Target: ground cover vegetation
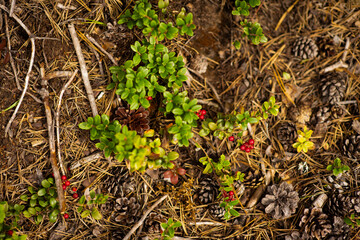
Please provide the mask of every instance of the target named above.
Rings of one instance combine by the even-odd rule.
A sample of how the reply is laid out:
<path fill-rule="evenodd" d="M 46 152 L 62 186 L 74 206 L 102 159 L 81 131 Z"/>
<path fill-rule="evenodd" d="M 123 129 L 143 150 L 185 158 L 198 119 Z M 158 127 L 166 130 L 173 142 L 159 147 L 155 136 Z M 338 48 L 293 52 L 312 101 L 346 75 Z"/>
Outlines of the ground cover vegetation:
<path fill-rule="evenodd" d="M 0 2 L 0 69 L 2 98 L 0 102 L 0 157 L 0 239 L 273 239 L 356 239 L 358 234 L 360 207 L 358 180 L 358 160 L 360 156 L 359 88 L 360 63 L 359 59 L 360 5 L 357 1 L 263 1 L 259 0 L 209 1 L 194 0 L 78 1 L 4 1 Z"/>

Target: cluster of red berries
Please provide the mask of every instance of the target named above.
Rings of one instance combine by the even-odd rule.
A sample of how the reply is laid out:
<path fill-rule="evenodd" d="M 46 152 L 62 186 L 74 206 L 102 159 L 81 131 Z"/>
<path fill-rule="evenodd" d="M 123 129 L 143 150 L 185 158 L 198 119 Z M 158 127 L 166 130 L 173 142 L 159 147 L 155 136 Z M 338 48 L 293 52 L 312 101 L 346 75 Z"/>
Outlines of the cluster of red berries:
<path fill-rule="evenodd" d="M 249 153 L 254 147 L 254 143 L 255 143 L 253 139 L 251 139 L 249 140 L 240 146 L 240 148 L 241 150 L 246 152 Z"/>
<path fill-rule="evenodd" d="M 151 96 L 149 96 L 145 98 L 149 101 L 150 101 L 154 98 Z"/>
<path fill-rule="evenodd" d="M 195 114 L 201 119 L 199 120 L 204 120 L 205 118 L 205 114 L 207 113 L 206 110 L 202 109 L 204 110 L 200 110 Z"/>
<path fill-rule="evenodd" d="M 230 192 L 223 191 L 223 193 L 222 193 L 224 198 L 226 198 L 225 201 L 228 202 L 233 201 L 234 199 L 234 192 L 232 191 L 228 191 Z"/>
<path fill-rule="evenodd" d="M 68 181 L 66 176 L 64 175 L 62 176 L 61 177 L 62 182 L 63 180 L 63 184 L 62 186 L 63 190 L 66 190 L 67 187 L 70 186 L 70 181 Z M 74 197 L 72 198 L 76 198 L 74 199 L 78 198 L 78 194 L 76 193 L 77 189 L 76 187 L 73 187 L 72 190 L 74 192 L 72 196 Z"/>

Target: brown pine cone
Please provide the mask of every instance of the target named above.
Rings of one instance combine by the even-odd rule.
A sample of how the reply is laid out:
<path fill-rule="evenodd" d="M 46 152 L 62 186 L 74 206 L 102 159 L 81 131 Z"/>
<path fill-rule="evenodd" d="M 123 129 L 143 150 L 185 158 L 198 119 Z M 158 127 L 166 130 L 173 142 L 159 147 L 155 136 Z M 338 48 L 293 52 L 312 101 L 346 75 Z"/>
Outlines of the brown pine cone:
<path fill-rule="evenodd" d="M 300 37 L 294 42 L 293 46 L 292 51 L 294 55 L 303 59 L 310 59 L 314 58 L 318 56 L 318 52 L 319 50 L 314 40 L 311 39 L 306 37 Z"/>
<path fill-rule="evenodd" d="M 128 169 L 124 167 L 113 167 L 108 173 L 112 175 L 106 175 L 102 178 L 102 182 L 101 187 L 103 192 L 107 194 L 110 194 L 115 197 L 123 197 L 133 192 L 135 192 L 136 186 L 136 182 L 134 176 L 130 176 Z"/>
<path fill-rule="evenodd" d="M 321 99 L 323 104 L 331 104 L 333 105 L 339 102 L 344 98 L 346 87 L 346 77 L 345 73 L 335 72 L 329 72 L 322 75 L 320 75 L 320 95 L 322 99 Z"/>
<path fill-rule="evenodd" d="M 216 219 L 218 219 L 218 220 L 223 218 L 225 214 L 225 210 L 224 208 L 219 206 L 219 204 L 214 204 L 209 207 L 209 211 L 212 217 Z"/>
<path fill-rule="evenodd" d="M 327 239 L 330 240 L 345 240 L 349 239 L 349 234 L 348 234 L 350 230 L 350 226 L 345 223 L 343 219 L 343 217 L 334 216 L 332 223 L 333 227 L 333 230 L 331 234 Z"/>
<path fill-rule="evenodd" d="M 351 159 L 359 159 L 360 157 L 360 134 L 356 134 L 358 135 L 352 135 L 345 138 L 342 146 L 344 155 L 345 155 Z"/>
<path fill-rule="evenodd" d="M 268 187 L 266 196 L 260 201 L 265 207 L 265 212 L 271 215 L 275 219 L 283 219 L 291 216 L 291 214 L 295 213 L 299 200 L 298 192 L 294 190 L 293 186 L 283 181 L 280 185 L 273 185 Z"/>
<path fill-rule="evenodd" d="M 161 228 L 160 224 L 164 222 L 166 222 L 166 218 L 162 214 L 155 212 L 151 212 L 146 219 L 144 223 L 146 233 L 153 234 L 159 233 L 161 232 Z"/>
<path fill-rule="evenodd" d="M 206 177 L 199 181 L 200 188 L 198 192 L 198 199 L 201 204 L 208 204 L 213 202 L 216 200 L 218 193 L 219 186 L 216 183 L 216 182 L 211 179 Z"/>
<path fill-rule="evenodd" d="M 312 239 L 316 239 L 320 240 L 325 239 L 328 235 L 332 233 L 332 224 L 327 214 L 323 213 L 321 208 L 317 208 L 315 207 L 311 209 L 306 208 L 302 217 L 299 226 L 304 228 L 305 233 L 307 233 Z"/>
<path fill-rule="evenodd" d="M 142 107 L 136 110 L 130 110 L 126 108 L 122 107 L 120 107 L 115 111 L 115 115 L 114 120 L 118 120 L 120 124 L 128 126 L 130 130 L 136 130 L 138 134 L 143 134 L 143 132 L 150 129 L 148 115 L 149 117 L 149 112 Z"/>
<path fill-rule="evenodd" d="M 113 211 L 112 217 L 116 222 L 129 225 L 137 221 L 138 217 L 139 219 L 141 205 L 140 205 L 135 197 L 128 198 L 124 197 L 125 198 L 119 198 L 115 200 L 114 213 Z"/>
<path fill-rule="evenodd" d="M 289 122 L 283 122 L 278 125 L 276 132 L 277 137 L 280 143 L 282 144 L 284 151 L 289 152 L 296 152 L 296 149 L 291 146 L 296 142 L 298 136 L 296 127 L 293 123 Z"/>
<path fill-rule="evenodd" d="M 327 203 L 325 207 L 325 211 L 330 214 L 333 215 L 343 217 L 347 215 L 345 214 L 348 214 L 352 208 L 351 198 L 349 195 L 345 195 L 341 193 L 340 194 L 338 190 L 334 190 L 330 195 Z"/>

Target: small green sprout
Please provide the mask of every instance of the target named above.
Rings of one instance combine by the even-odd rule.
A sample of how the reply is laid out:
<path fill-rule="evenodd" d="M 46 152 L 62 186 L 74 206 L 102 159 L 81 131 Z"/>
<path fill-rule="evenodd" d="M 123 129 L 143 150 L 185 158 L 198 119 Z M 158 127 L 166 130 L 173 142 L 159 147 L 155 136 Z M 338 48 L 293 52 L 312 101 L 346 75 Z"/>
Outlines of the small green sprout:
<path fill-rule="evenodd" d="M 314 148 L 314 143 L 309 140 L 310 139 L 313 132 L 312 130 L 309 130 L 305 125 L 304 130 L 305 131 L 298 130 L 298 137 L 297 142 L 293 144 L 293 147 L 297 149 L 297 152 L 301 152 L 302 151 L 306 153 L 309 149 L 310 150 Z"/>
<path fill-rule="evenodd" d="M 349 166 L 345 165 L 342 164 L 340 159 L 338 158 L 337 157 L 334 161 L 334 163 L 330 165 L 328 165 L 326 169 L 329 171 L 332 171 L 335 176 L 337 176 L 342 173 L 349 170 L 350 169 Z"/>

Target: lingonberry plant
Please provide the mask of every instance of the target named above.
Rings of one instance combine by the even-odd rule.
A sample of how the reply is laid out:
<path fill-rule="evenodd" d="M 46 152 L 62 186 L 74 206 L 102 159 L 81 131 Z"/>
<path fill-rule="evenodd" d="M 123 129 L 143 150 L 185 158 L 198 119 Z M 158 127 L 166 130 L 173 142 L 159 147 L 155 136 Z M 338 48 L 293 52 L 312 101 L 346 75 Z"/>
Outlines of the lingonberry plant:
<path fill-rule="evenodd" d="M 161 240 L 170 240 L 174 238 L 175 233 L 175 229 L 179 227 L 181 227 L 181 222 L 177 221 L 178 222 L 174 222 L 172 218 L 169 218 L 167 223 L 161 223 L 160 225 L 162 229 Z"/>
<path fill-rule="evenodd" d="M 105 204 L 109 196 L 101 194 L 96 194 L 94 190 L 90 191 L 90 198 L 92 199 L 86 200 L 86 198 L 84 194 L 78 201 L 79 207 L 77 208 L 77 212 L 80 213 L 81 217 L 84 218 L 88 217 L 90 214 L 95 220 L 99 220 L 102 219 L 102 216 L 98 209 L 98 205 L 103 204 Z"/>
<path fill-rule="evenodd" d="M 166 169 L 175 166 L 170 162 L 177 159 L 179 155 L 177 152 L 171 152 L 167 154 L 161 146 L 161 142 L 159 138 L 153 140 L 149 139 L 154 136 L 154 130 L 147 130 L 142 137 L 135 131 L 130 131 L 126 125 L 122 126 L 117 120 L 110 122 L 108 115 L 103 114 L 100 118 L 99 114 L 93 118 L 89 117 L 87 121 L 79 124 L 79 128 L 87 130 L 90 130 L 90 136 L 91 140 L 100 140 L 100 142 L 96 143 L 96 147 L 104 151 L 105 158 L 114 154 L 116 159 L 121 162 L 125 159 L 127 160 L 131 171 L 137 171 L 144 172 L 147 168 L 156 169 L 162 167 Z"/>
<path fill-rule="evenodd" d="M 342 173 L 346 171 L 350 170 L 349 166 L 342 164 L 340 159 L 338 158 L 336 158 L 333 163 L 333 164 L 328 165 L 326 169 L 329 171 L 332 171 L 335 176 L 337 176 Z"/>
<path fill-rule="evenodd" d="M 0 204 L 0 240 L 25 240 L 27 239 L 27 235 L 18 235 L 15 231 L 18 226 L 17 222 L 19 221 L 19 217 L 22 211 L 25 207 L 24 205 L 14 204 L 16 205 L 11 205 L 6 201 L 1 201 Z"/>
<path fill-rule="evenodd" d="M 245 37 L 249 38 L 251 40 L 253 44 L 258 45 L 258 44 L 267 42 L 267 39 L 263 33 L 263 30 L 260 24 L 256 22 L 250 22 L 246 19 L 240 21 L 240 25 L 242 26 L 243 34 L 242 36 Z M 248 16 L 250 12 L 249 11 L 250 8 L 254 8 L 260 6 L 261 2 L 260 0 L 236 0 L 235 3 L 235 8 L 232 12 L 233 15 L 242 16 Z M 234 43 L 234 45 L 238 50 L 240 47 L 240 43 L 237 39 Z"/>
<path fill-rule="evenodd" d="M 302 151 L 306 153 L 309 149 L 313 149 L 314 147 L 314 143 L 310 141 L 311 136 L 313 132 L 314 131 L 310 130 L 305 126 L 304 127 L 304 131 L 298 130 L 298 137 L 297 142 L 293 144 L 293 147 L 297 149 L 297 152 L 301 152 Z"/>
<path fill-rule="evenodd" d="M 186 170 L 183 168 L 176 166 L 175 162 L 174 165 L 175 166 L 171 169 L 164 172 L 164 179 L 168 180 L 169 181 L 173 184 L 175 185 L 177 184 L 179 179 L 179 175 L 182 176 L 186 174 Z"/>
<path fill-rule="evenodd" d="M 28 187 L 29 194 L 20 195 L 20 199 L 27 203 L 24 205 L 25 210 L 21 213 L 27 218 L 32 218 L 36 224 L 40 224 L 43 220 L 45 215 L 48 214 L 49 220 L 51 222 L 56 222 L 59 212 L 59 207 L 57 199 L 56 201 L 57 196 L 56 187 L 54 184 L 54 178 L 47 178 L 49 179 L 44 179 L 41 183 L 42 188 L 38 189 L 31 186 Z"/>

